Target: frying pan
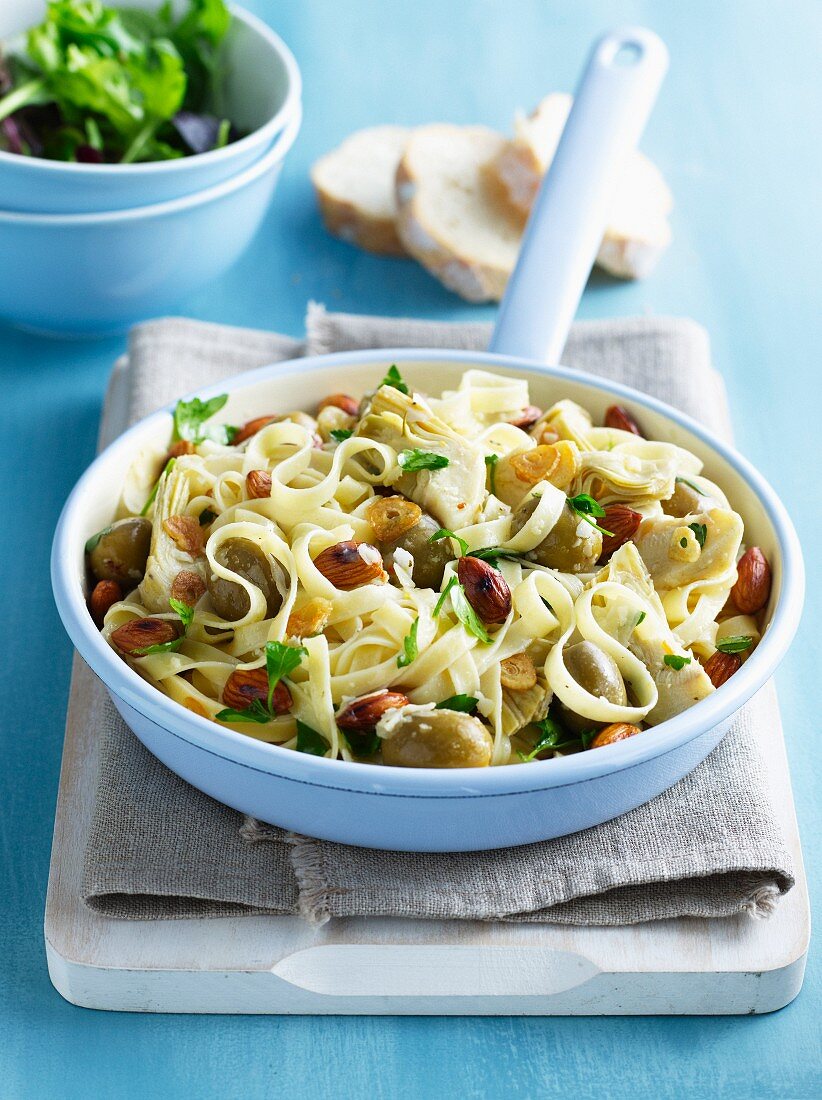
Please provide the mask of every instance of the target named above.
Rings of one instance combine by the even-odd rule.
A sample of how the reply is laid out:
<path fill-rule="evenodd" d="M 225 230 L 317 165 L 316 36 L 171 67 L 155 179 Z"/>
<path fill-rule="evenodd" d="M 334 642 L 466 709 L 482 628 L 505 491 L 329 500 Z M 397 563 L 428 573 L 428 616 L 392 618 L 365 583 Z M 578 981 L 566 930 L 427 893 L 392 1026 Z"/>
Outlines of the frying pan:
<path fill-rule="evenodd" d="M 167 444 L 171 409 L 163 410 L 136 424 L 99 456 L 73 490 L 57 527 L 52 556 L 52 576 L 57 607 L 73 643 L 107 688 L 118 711 L 147 748 L 177 774 L 221 802 L 294 831 L 349 844 L 412 851 L 461 851 L 518 845 L 569 833 L 617 816 L 657 795 L 695 767 L 722 738 L 740 707 L 760 688 L 781 660 L 797 626 L 803 598 L 803 567 L 797 536 L 776 494 L 751 464 L 687 416 L 637 391 L 556 366 L 606 222 L 609 197 L 620 165 L 641 134 L 668 64 L 664 45 L 652 32 L 630 27 L 605 36 L 594 46 L 549 175 L 538 196 L 488 353 L 399 349 L 336 354 L 275 364 L 198 393 L 204 399 L 229 389 L 225 415 L 236 424 L 273 408 L 314 408 L 318 395 L 344 388 L 354 393 L 367 391 L 391 362 L 422 393 L 455 387 L 466 369 L 477 366 L 527 379 L 534 402 L 544 407 L 566 396 L 601 418 L 607 405 L 620 403 L 639 416 L 649 435 L 690 449 L 704 461 L 706 475 L 720 484 L 744 518 L 748 542 L 761 546 L 772 564 L 773 584 L 764 637 L 753 654 L 725 685 L 689 710 L 651 730 L 603 748 L 525 766 L 446 770 L 394 768 L 319 758 L 261 742 L 193 714 L 147 684 L 102 640 L 85 607 L 84 541 L 111 520 L 127 469 L 140 448 Z"/>

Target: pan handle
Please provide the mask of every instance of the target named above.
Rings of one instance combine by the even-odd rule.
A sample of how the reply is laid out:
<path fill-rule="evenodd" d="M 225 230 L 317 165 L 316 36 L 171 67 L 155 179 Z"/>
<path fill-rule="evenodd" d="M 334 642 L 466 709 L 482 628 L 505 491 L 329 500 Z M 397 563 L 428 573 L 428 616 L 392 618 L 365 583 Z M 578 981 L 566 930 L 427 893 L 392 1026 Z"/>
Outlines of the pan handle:
<path fill-rule="evenodd" d="M 547 363 L 558 363 L 606 226 L 614 185 L 627 155 L 636 147 L 650 114 L 668 66 L 668 51 L 659 37 L 645 28 L 629 27 L 605 35 L 595 44 L 575 95 L 574 102 L 550 168 L 540 188 L 524 234 L 518 260 L 502 301 L 490 347 L 490 351 Z"/>

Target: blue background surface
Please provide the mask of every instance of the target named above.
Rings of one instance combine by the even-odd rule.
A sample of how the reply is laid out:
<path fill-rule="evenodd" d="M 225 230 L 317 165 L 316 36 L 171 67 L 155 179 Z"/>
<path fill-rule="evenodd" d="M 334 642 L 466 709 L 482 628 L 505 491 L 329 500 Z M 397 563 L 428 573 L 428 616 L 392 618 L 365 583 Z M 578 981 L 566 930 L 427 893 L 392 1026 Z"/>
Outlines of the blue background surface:
<path fill-rule="evenodd" d="M 581 317 L 671 313 L 693 316 L 710 330 L 716 364 L 727 380 L 740 448 L 761 467 L 787 501 L 806 547 L 810 589 L 803 627 L 778 677 L 801 828 L 817 907 L 820 893 L 813 851 L 822 825 L 814 684 L 819 681 L 819 358 L 820 154 L 822 7 L 817 0 L 569 3 L 558 0 L 349 0 L 344 2 L 248 0 L 293 47 L 305 75 L 305 123 L 267 223 L 251 251 L 225 279 L 182 307 L 192 316 L 299 333 L 307 299 L 323 300 L 329 308 L 453 319 L 491 317 L 492 310 L 463 305 L 410 262 L 370 258 L 326 237 L 319 224 L 306 174 L 312 160 L 356 127 L 383 122 L 479 122 L 507 129 L 515 105 L 530 106 L 549 90 L 571 90 L 590 41 L 599 31 L 623 22 L 644 22 L 667 40 L 673 64 L 642 147 L 660 164 L 676 196 L 673 248 L 650 279 L 635 286 L 595 277 L 585 294 Z M 0 432 L 5 518 L 0 525 L 4 658 L 0 665 L 0 696 L 4 700 L 0 781 L 0 1094 L 12 1097 L 333 1097 L 638 1096 L 807 1097 L 819 1094 L 822 971 L 812 948 L 804 990 L 790 1007 L 767 1018 L 469 1019 L 166 1017 L 94 1013 L 67 1005 L 48 983 L 41 928 L 71 653 L 52 603 L 46 570 L 51 533 L 66 494 L 92 456 L 106 374 L 125 341 L 58 343 L 3 329 L 0 333 Z"/>

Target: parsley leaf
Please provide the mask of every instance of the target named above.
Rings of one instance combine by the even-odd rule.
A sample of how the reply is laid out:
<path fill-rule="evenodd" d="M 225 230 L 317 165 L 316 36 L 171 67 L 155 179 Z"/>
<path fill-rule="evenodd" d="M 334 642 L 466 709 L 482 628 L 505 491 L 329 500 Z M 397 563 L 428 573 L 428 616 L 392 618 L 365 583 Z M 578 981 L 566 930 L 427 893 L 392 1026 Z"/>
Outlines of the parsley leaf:
<path fill-rule="evenodd" d="M 353 435 L 353 431 L 346 429 L 332 429 L 329 433 L 332 439 L 339 443 L 349 438 Z"/>
<path fill-rule="evenodd" d="M 267 701 L 268 711 L 272 712 L 272 701 L 274 692 L 280 680 L 297 668 L 308 651 L 302 646 L 294 646 L 270 640 L 266 645 L 266 668 L 269 686 Z"/>
<path fill-rule="evenodd" d="M 381 384 L 391 386 L 407 396 L 409 392 L 407 384 L 403 381 L 402 377 L 396 365 L 392 364 L 389 368 Z"/>
<path fill-rule="evenodd" d="M 718 651 L 729 654 L 744 652 L 752 646 L 754 639 L 750 636 L 728 636 L 716 642 L 716 647 Z"/>
<path fill-rule="evenodd" d="M 429 538 L 428 542 L 436 542 L 446 538 L 452 539 L 458 543 L 462 555 L 468 554 L 468 545 L 466 541 L 449 529 L 440 528 Z"/>
<path fill-rule="evenodd" d="M 296 751 L 317 756 L 324 757 L 330 746 L 328 741 L 317 731 L 297 718 L 296 722 L 297 734 Z"/>
<path fill-rule="evenodd" d="M 407 636 L 403 639 L 404 654 L 397 657 L 397 664 L 399 668 L 405 667 L 412 663 L 418 655 L 417 633 L 419 622 L 419 616 L 414 621 Z"/>
<path fill-rule="evenodd" d="M 466 713 L 471 713 L 476 709 L 479 699 L 462 693 L 448 698 L 436 704 L 435 709 L 446 709 Z"/>
<path fill-rule="evenodd" d="M 168 460 L 154 486 L 149 496 L 140 512 L 140 516 L 146 516 L 152 505 L 156 497 L 160 482 L 165 475 L 171 472 L 175 465 L 176 459 L 172 457 Z"/>
<path fill-rule="evenodd" d="M 678 476 L 675 478 L 675 482 L 683 483 L 684 484 L 700 495 L 704 495 L 702 490 L 696 485 L 691 481 L 683 477 Z"/>
<path fill-rule="evenodd" d="M 200 442 L 207 437 L 204 428 L 205 421 L 209 419 L 224 407 L 228 400 L 228 394 L 221 394 L 205 402 L 196 397 L 189 401 L 178 401 L 173 414 L 174 422 L 174 437 L 178 440 L 187 440 L 195 444 Z"/>
<path fill-rule="evenodd" d="M 596 729 L 589 729 L 581 732 L 580 737 L 584 750 L 589 750 L 591 743 L 595 738 L 599 731 Z"/>
<path fill-rule="evenodd" d="M 221 721 L 247 721 L 264 724 L 271 720 L 271 716 L 260 699 L 254 699 L 250 706 L 240 710 L 232 708 L 225 708 L 218 712 L 216 718 Z"/>
<path fill-rule="evenodd" d="M 490 489 L 493 494 L 496 495 L 496 484 L 495 480 L 496 474 L 496 466 L 499 460 L 499 456 L 496 454 L 487 454 L 484 460 L 485 464 L 489 469 L 489 477 Z"/>
<path fill-rule="evenodd" d="M 704 548 L 707 535 L 707 528 L 706 524 L 702 524 L 695 522 L 688 525 L 689 529 L 694 532 L 697 541 L 701 549 Z"/>
<path fill-rule="evenodd" d="M 536 723 L 540 731 L 537 740 L 529 753 L 518 753 L 522 762 L 529 762 L 535 759 L 538 754 L 548 749 L 554 749 L 561 745 L 572 744 L 562 740 L 567 736 L 562 728 L 552 717 L 547 717 Z"/>
<path fill-rule="evenodd" d="M 112 528 L 108 526 L 90 537 L 85 544 L 85 554 L 91 554 L 99 543 L 102 537 L 110 532 Z"/>
<path fill-rule="evenodd" d="M 487 562 L 494 567 L 498 567 L 499 560 L 509 560 L 514 561 L 525 557 L 524 553 L 515 551 L 500 547 L 487 547 L 468 552 L 470 557 L 471 556 Z"/>
<path fill-rule="evenodd" d="M 591 495 L 582 493 L 574 497 L 567 497 L 567 502 L 570 508 L 579 516 L 602 534 L 612 537 L 613 533 L 599 526 L 592 517 L 603 518 L 606 514 L 605 510 Z"/>
<path fill-rule="evenodd" d="M 343 737 L 352 753 L 356 756 L 363 757 L 374 756 L 379 749 L 381 744 L 381 738 L 373 731 L 360 733 L 346 730 L 342 732 Z"/>
<path fill-rule="evenodd" d="M 666 654 L 663 658 L 664 664 L 677 671 L 681 670 L 686 665 L 691 663 L 691 658 L 673 654 Z"/>
<path fill-rule="evenodd" d="M 169 601 L 171 607 L 179 616 L 183 625 L 184 630 L 188 630 L 194 618 L 194 608 L 184 602 L 171 597 Z"/>
<path fill-rule="evenodd" d="M 452 576 L 445 588 L 441 593 L 433 611 L 433 617 L 438 617 L 447 598 L 453 587 L 458 583 L 456 576 Z"/>
<path fill-rule="evenodd" d="M 450 464 L 449 459 L 444 455 L 415 448 L 400 451 L 397 457 L 398 465 L 404 470 L 411 472 L 426 470 L 434 470 L 446 467 Z"/>
<path fill-rule="evenodd" d="M 644 621 L 647 616 L 645 611 L 640 612 L 635 624 L 634 623 L 634 628 L 640 625 Z"/>
<path fill-rule="evenodd" d="M 492 640 L 484 626 L 466 597 L 463 586 L 456 582 L 451 588 L 450 595 L 452 607 L 455 615 L 469 633 L 473 635 L 486 644 L 490 644 Z"/>

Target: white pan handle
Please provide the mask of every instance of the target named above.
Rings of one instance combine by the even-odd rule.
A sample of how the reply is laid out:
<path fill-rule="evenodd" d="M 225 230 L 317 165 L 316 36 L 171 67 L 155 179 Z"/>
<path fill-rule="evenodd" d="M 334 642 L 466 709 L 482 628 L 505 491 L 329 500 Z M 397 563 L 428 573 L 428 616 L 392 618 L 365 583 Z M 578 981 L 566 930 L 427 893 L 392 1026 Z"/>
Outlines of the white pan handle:
<path fill-rule="evenodd" d="M 668 66 L 668 52 L 662 40 L 648 29 L 631 27 L 605 35 L 594 47 L 579 86 L 556 153 L 536 199 L 523 238 L 519 258 L 503 298 L 489 350 L 554 365 L 559 362 L 571 324 L 606 227 L 614 187 L 627 155 L 635 148 L 644 129 Z"/>

